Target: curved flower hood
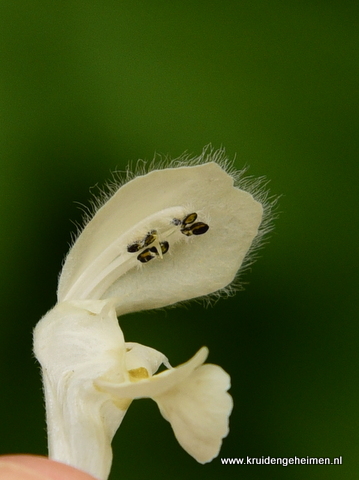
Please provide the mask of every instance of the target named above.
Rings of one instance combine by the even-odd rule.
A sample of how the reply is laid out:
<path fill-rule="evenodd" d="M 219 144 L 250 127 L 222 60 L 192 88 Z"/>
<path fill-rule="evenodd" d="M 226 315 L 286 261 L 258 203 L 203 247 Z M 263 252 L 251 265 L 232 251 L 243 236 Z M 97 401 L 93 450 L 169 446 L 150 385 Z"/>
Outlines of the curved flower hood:
<path fill-rule="evenodd" d="M 223 288 L 232 282 L 257 233 L 262 220 L 263 208 L 250 194 L 235 187 L 233 178 L 216 163 L 210 162 L 202 165 L 156 170 L 138 177 L 121 187 L 99 210 L 80 235 L 67 256 L 59 281 L 58 296 L 59 301 L 94 298 L 117 298 L 116 308 L 118 315 L 134 311 L 163 307 L 178 302 L 210 294 Z M 144 263 L 138 260 L 137 251 L 132 252 L 130 246 L 145 240 L 152 231 L 157 238 L 151 244 L 161 253 L 160 244 L 168 243 L 168 251 Z M 182 222 L 192 213 L 196 213 L 196 220 L 191 224 L 206 224 L 209 228 L 205 233 L 188 235 L 191 225 L 185 234 Z"/>

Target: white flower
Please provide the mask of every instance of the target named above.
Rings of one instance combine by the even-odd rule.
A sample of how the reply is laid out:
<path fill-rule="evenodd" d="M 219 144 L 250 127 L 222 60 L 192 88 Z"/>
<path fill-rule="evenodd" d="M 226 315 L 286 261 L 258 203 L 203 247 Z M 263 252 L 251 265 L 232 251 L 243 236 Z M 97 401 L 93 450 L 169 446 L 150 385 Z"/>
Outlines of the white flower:
<path fill-rule="evenodd" d="M 230 386 L 229 375 L 219 366 L 204 363 L 209 352 L 204 346 L 192 359 L 173 369 L 164 355 L 151 348 L 134 343 L 126 343 L 117 320 L 118 315 L 144 309 L 157 308 L 218 292 L 232 282 L 255 238 L 262 221 L 263 207 L 251 194 L 237 188 L 232 177 L 215 160 L 223 160 L 223 151 L 204 153 L 196 164 L 185 165 L 181 163 L 137 177 L 121 187 L 102 205 L 74 243 L 66 259 L 59 281 L 58 304 L 39 321 L 34 333 L 34 352 L 42 367 L 47 416 L 49 457 L 89 472 L 101 480 L 107 478 L 112 462 L 111 441 L 133 399 L 147 397 L 156 401 L 163 416 L 170 422 L 175 435 L 182 447 L 198 461 L 204 464 L 218 455 L 222 439 L 228 432 L 228 421 L 233 401 L 227 391 Z M 155 374 L 162 363 L 168 368 L 164 372 Z"/>

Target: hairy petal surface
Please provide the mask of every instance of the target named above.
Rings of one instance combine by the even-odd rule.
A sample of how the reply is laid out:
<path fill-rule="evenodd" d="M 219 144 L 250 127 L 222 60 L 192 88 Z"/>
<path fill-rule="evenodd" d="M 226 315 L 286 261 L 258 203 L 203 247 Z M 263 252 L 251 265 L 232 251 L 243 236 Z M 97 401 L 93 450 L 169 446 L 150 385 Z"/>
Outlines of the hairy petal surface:
<path fill-rule="evenodd" d="M 82 232 L 68 254 L 60 277 L 58 293 L 59 301 L 92 298 L 117 298 L 116 308 L 118 315 L 138 310 L 157 308 L 209 294 L 222 289 L 233 281 L 258 231 L 262 219 L 263 207 L 250 194 L 235 187 L 233 178 L 215 162 L 200 165 L 156 170 L 132 180 L 120 188 L 98 211 Z M 196 220 L 187 226 L 183 223 L 191 213 L 196 213 Z M 208 226 L 207 231 L 192 227 L 204 224 Z M 142 252 L 155 246 L 157 252 Z M 166 245 L 167 251 L 162 255 L 161 246 Z M 155 239 L 147 245 L 153 231 Z"/>

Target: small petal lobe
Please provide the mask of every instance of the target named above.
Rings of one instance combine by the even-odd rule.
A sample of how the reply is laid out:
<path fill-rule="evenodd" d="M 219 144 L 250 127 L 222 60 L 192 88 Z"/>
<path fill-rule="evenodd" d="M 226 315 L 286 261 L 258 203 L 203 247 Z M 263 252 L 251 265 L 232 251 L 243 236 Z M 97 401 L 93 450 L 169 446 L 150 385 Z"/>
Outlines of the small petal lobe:
<path fill-rule="evenodd" d="M 230 377 L 220 366 L 209 364 L 205 364 L 195 370 L 191 376 L 169 391 L 154 399 L 157 403 L 162 414 L 170 423 L 178 441 L 183 448 L 200 463 L 205 463 L 209 462 L 218 455 L 223 439 L 229 432 L 228 421 L 233 405 L 232 397 L 227 392 L 230 386 Z"/>

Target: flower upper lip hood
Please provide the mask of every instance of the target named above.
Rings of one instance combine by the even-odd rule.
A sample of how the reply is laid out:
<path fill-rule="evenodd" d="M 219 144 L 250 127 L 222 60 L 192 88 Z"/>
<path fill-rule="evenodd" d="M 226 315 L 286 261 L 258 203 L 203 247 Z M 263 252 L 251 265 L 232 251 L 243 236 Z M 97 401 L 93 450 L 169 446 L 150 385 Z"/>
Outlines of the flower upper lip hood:
<path fill-rule="evenodd" d="M 59 280 L 58 301 L 92 298 L 118 298 L 116 308 L 118 315 L 134 311 L 163 307 L 178 302 L 210 294 L 223 288 L 232 282 L 257 233 L 262 220 L 263 208 L 249 193 L 234 187 L 234 180 L 215 161 L 200 165 L 157 170 L 136 178 L 123 186 L 98 210 L 77 239 L 67 257 Z M 160 258 L 142 265 L 137 259 L 137 255 L 127 251 L 127 246 L 138 239 L 144 238 L 150 231 L 156 231 L 160 242 L 169 242 L 169 251 Z M 199 219 L 210 227 L 202 236 L 185 236 L 174 220 L 182 220 L 194 211 Z"/>
<path fill-rule="evenodd" d="M 58 302 L 38 323 L 34 331 L 34 353 L 41 365 L 46 406 L 49 457 L 84 470 L 101 480 L 107 480 L 112 460 L 111 441 L 133 399 L 147 397 L 155 400 L 164 418 L 168 420 L 181 446 L 201 464 L 212 460 L 218 454 L 223 438 L 228 434 L 228 422 L 233 403 L 229 393 L 230 377 L 220 366 L 205 363 L 209 350 L 204 346 L 188 361 L 173 369 L 165 356 L 153 348 L 125 341 L 116 316 L 140 310 L 158 308 L 228 290 L 250 249 L 258 244 L 258 238 L 269 226 L 263 218 L 270 209 L 263 194 L 264 206 L 249 193 L 237 187 L 235 176 L 226 165 L 223 151 L 205 150 L 197 160 L 186 162 L 184 158 L 164 169 L 158 169 L 136 177 L 112 192 L 89 220 L 68 253 L 59 279 Z M 168 370 L 156 373 L 162 363 Z"/>

